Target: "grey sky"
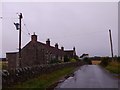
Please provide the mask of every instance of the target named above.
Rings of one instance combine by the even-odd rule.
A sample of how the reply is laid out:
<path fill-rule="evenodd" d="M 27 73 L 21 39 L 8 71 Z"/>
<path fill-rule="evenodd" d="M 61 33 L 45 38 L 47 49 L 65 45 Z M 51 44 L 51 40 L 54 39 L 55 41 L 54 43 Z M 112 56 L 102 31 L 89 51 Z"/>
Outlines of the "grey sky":
<path fill-rule="evenodd" d="M 17 14 L 15 13 L 19 12 L 23 12 L 23 20 L 31 34 L 35 31 L 38 36 L 38 41 L 45 42 L 47 38 L 50 38 L 51 42 L 52 47 L 56 43 L 60 44 L 59 45 L 59 49 L 62 45 L 66 49 L 72 49 L 74 45 L 76 47 L 77 55 L 82 55 L 80 54 L 87 53 L 91 55 L 89 56 L 110 56 L 110 51 L 109 36 L 108 32 L 109 28 L 112 30 L 113 40 L 114 49 L 114 53 L 117 54 L 118 52 L 118 3 L 116 2 L 65 2 L 59 2 L 55 3 L 51 2 L 50 3 L 46 2 L 42 3 L 42 2 L 34 3 L 26 2 L 20 3 L 14 2 L 15 3 L 10 2 L 12 3 L 3 3 L 2 6 L 2 11 L 3 9 L 2 16 L 5 17 L 1 20 L 2 22 L 2 52 L 2 56 L 5 57 L 5 53 L 8 52 L 13 51 L 11 52 L 17 51 L 18 45 L 18 32 L 15 28 L 13 24 L 13 22 L 17 22 L 19 20 L 14 18 L 18 18 Z M 30 41 L 30 36 L 26 34 L 28 33 L 27 29 L 26 29 L 23 24 L 22 28 L 23 32 L 22 37 L 22 47 Z"/>

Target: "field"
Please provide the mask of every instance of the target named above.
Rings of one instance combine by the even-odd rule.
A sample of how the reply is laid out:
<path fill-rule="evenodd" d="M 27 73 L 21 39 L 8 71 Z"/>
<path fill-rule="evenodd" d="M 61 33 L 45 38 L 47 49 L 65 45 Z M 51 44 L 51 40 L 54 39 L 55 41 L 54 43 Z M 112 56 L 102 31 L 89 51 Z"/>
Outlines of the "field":
<path fill-rule="evenodd" d="M 96 60 L 92 60 L 92 64 L 95 65 L 97 65 L 101 63 L 101 61 Z"/>

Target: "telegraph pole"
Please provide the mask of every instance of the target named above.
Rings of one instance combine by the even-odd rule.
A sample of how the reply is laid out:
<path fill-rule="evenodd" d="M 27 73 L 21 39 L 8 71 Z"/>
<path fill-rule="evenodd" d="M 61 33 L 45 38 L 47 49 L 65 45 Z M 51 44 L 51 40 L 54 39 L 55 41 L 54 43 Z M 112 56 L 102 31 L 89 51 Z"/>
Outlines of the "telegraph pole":
<path fill-rule="evenodd" d="M 20 24 L 19 31 L 19 67 L 21 67 L 21 19 L 23 18 L 22 13 L 20 13 L 19 18 L 19 26 Z"/>
<path fill-rule="evenodd" d="M 111 49 L 112 61 L 113 59 L 113 48 L 112 39 L 111 30 L 109 28 L 109 32 L 110 40 Z"/>

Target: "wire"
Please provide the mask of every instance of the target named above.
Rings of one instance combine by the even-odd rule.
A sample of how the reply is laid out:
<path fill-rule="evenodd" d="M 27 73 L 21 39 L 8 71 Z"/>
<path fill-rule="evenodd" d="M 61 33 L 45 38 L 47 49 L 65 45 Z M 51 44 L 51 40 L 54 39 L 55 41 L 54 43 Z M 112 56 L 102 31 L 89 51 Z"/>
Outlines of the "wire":
<path fill-rule="evenodd" d="M 29 37 L 30 37 L 30 34 L 27 33 L 24 29 L 25 29 L 24 25 L 20 28 L 22 28 L 21 31 L 23 34 Z"/>
<path fill-rule="evenodd" d="M 22 30 L 21 30 L 23 34 L 27 36 L 28 37 L 30 37 L 30 35 L 29 35 L 25 32 Z"/>
<path fill-rule="evenodd" d="M 1 15 L 0 19 L 17 19 L 19 18 L 11 17 L 2 17 Z"/>
<path fill-rule="evenodd" d="M 30 34 L 30 33 L 26 25 L 24 20 L 23 19 L 23 24 L 25 27 L 28 33 L 29 36 Z"/>

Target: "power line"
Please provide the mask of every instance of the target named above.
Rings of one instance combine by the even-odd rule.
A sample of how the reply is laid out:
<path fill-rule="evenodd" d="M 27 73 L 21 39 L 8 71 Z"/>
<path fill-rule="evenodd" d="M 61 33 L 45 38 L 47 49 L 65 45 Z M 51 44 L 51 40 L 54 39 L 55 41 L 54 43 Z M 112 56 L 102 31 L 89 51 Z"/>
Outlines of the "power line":
<path fill-rule="evenodd" d="M 23 34 L 27 36 L 28 37 L 30 37 L 30 35 L 29 35 L 25 32 L 22 30 L 21 30 Z"/>
<path fill-rule="evenodd" d="M 29 36 L 30 34 L 30 33 L 28 29 L 24 20 L 23 19 L 23 24 L 25 27 L 28 33 Z"/>
<path fill-rule="evenodd" d="M 18 19 L 20 18 L 10 17 L 2 17 L 1 15 L 0 19 Z"/>
<path fill-rule="evenodd" d="M 22 27 L 22 31 L 25 35 L 30 36 L 30 34 L 24 29 L 26 29 L 24 25 Z"/>

